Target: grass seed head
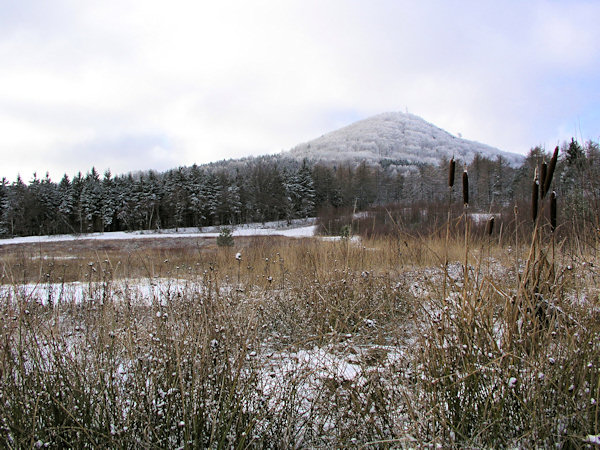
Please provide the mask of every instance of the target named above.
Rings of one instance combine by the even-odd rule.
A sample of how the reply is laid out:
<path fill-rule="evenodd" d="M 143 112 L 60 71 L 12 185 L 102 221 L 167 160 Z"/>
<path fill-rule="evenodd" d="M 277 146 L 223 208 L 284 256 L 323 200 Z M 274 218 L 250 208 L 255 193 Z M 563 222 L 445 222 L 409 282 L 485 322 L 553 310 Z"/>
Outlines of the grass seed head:
<path fill-rule="evenodd" d="M 455 172 L 455 161 L 453 156 L 449 164 L 448 181 L 448 185 L 451 189 L 452 188 L 454 184 Z"/>

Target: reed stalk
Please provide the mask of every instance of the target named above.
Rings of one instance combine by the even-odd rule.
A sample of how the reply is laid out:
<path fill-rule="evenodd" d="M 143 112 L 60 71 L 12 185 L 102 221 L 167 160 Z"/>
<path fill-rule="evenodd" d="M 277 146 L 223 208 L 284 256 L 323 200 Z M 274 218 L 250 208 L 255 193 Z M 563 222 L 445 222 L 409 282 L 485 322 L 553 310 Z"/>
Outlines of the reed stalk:
<path fill-rule="evenodd" d="M 444 271 L 443 290 L 442 288 L 444 307 L 446 303 L 446 292 L 448 273 L 448 248 L 450 228 L 451 216 L 451 212 L 452 192 L 454 183 L 455 175 L 455 161 L 453 156 L 449 163 L 448 178 L 448 191 L 447 206 L 448 208 L 447 213 L 446 234 L 444 248 Z"/>
<path fill-rule="evenodd" d="M 466 303 L 468 292 L 467 285 L 468 287 L 468 270 L 469 272 L 468 264 L 469 242 L 469 222 L 468 217 L 469 197 L 469 193 L 468 174 L 466 166 L 465 166 L 462 177 L 463 203 L 465 226 L 465 235 L 464 240 L 465 244 L 464 267 L 464 272 L 463 301 Z"/>
<path fill-rule="evenodd" d="M 541 188 L 540 191 L 540 198 L 542 199 L 545 197 L 546 193 L 544 190 L 544 188 L 547 176 L 547 162 L 543 161 L 540 166 L 540 184 L 539 184 Z"/>

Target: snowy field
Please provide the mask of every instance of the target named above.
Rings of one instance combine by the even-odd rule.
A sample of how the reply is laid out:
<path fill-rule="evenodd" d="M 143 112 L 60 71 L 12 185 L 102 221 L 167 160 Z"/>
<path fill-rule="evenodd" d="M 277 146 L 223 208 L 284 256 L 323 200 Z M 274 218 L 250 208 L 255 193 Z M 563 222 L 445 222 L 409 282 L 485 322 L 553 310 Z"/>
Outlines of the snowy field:
<path fill-rule="evenodd" d="M 168 229 L 160 230 L 148 230 L 129 232 L 115 232 L 80 234 L 44 236 L 34 236 L 18 237 L 0 240 L 0 246 L 20 244 L 87 240 L 91 239 L 98 240 L 122 240 L 147 239 L 171 237 L 176 238 L 211 238 L 219 236 L 219 226 L 212 227 Z M 289 224 L 285 221 L 270 222 L 239 225 L 233 227 L 233 237 L 250 236 L 261 236 L 276 235 L 295 238 L 309 237 L 313 236 L 317 227 L 313 218 L 294 220 Z"/>

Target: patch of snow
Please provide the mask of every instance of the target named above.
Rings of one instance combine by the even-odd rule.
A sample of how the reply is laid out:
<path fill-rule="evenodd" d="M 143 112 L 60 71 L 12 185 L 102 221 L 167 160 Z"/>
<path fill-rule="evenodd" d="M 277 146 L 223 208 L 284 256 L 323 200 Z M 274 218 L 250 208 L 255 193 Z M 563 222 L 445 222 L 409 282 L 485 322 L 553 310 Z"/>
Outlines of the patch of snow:
<path fill-rule="evenodd" d="M 588 435 L 585 440 L 584 442 L 591 444 L 600 446 L 600 434 L 596 435 Z"/>
<path fill-rule="evenodd" d="M 33 260 L 51 260 L 55 261 L 64 260 L 75 260 L 79 258 L 76 256 L 71 255 L 61 256 L 50 256 L 46 255 L 38 256 L 40 255 L 36 255 L 31 258 Z M 1 246 L 1 242 L 0 240 L 0 244 Z"/>
<path fill-rule="evenodd" d="M 348 238 L 344 238 L 340 236 L 320 236 L 320 239 L 324 241 L 340 241 Z M 356 235 L 349 237 L 349 241 L 353 243 L 360 243 L 361 239 L 361 237 Z"/>
<path fill-rule="evenodd" d="M 108 298 L 112 301 L 132 301 L 143 304 L 150 305 L 156 302 L 164 304 L 171 299 L 188 294 L 192 295 L 202 288 L 201 284 L 185 280 L 173 279 L 124 279 L 110 281 L 105 283 L 99 282 L 32 283 L 19 285 L 0 285 L 0 297 L 8 301 L 21 301 L 41 304 L 80 303 L 84 301 L 103 301 L 104 298 Z"/>
<path fill-rule="evenodd" d="M 75 235 L 29 236 L 12 238 L 0 240 L 0 246 L 20 244 L 56 242 L 86 240 L 120 240 L 168 238 L 216 238 L 219 234 L 219 227 L 206 227 L 201 230 L 194 228 L 162 230 L 147 230 L 131 232 L 112 232 Z M 232 233 L 233 237 L 244 236 L 265 236 L 278 235 L 288 237 L 300 238 L 313 236 L 317 227 L 314 218 L 295 220 L 289 225 L 284 221 L 261 224 L 250 224 L 235 226 Z"/>
<path fill-rule="evenodd" d="M 478 213 L 471 213 L 473 214 L 469 214 L 469 216 L 474 223 L 478 224 L 483 222 L 487 222 L 490 218 L 495 217 L 496 219 L 500 218 L 498 214 Z"/>

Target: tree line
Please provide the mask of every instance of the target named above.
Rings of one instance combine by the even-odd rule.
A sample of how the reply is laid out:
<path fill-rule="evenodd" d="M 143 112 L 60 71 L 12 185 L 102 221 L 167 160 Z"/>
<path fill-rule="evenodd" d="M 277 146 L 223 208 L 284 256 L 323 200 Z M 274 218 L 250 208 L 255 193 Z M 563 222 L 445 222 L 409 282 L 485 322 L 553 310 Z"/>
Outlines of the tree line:
<path fill-rule="evenodd" d="M 48 175 L 41 179 L 35 173 L 27 184 L 19 177 L 11 184 L 3 177 L 0 187 L 0 237 L 53 234 L 210 226 L 292 219 L 313 216 L 324 210 L 334 211 L 340 208 L 362 210 L 379 205 L 425 202 L 433 203 L 446 201 L 451 194 L 446 184 L 447 161 L 432 165 L 383 160 L 377 165 L 343 163 L 328 165 L 308 160 L 298 161 L 282 155 L 274 155 L 217 162 L 201 166 L 180 167 L 163 172 L 148 171 L 114 176 L 108 170 L 101 176 L 94 167 L 87 174 L 78 173 L 72 178 L 65 174 L 59 182 L 52 181 Z M 502 157 L 490 158 L 478 154 L 465 168 L 469 171 L 472 207 L 476 210 L 487 211 L 495 207 L 505 207 L 529 199 L 533 169 L 551 156 L 543 149 L 535 146 L 529 153 L 520 167 L 511 167 Z M 589 141 L 581 145 L 575 139 L 563 144 L 556 182 L 557 193 L 565 198 L 566 213 L 579 215 L 593 221 L 600 205 L 600 153 L 598 143 Z M 459 160 L 456 171 L 464 170 Z"/>

